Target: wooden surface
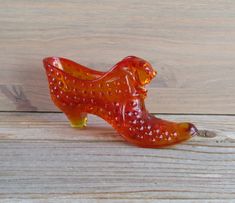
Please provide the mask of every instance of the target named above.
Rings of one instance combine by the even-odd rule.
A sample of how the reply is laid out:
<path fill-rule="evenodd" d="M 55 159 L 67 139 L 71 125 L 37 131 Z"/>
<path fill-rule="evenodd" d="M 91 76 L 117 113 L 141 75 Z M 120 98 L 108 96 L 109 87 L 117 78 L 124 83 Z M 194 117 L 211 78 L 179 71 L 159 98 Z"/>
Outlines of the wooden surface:
<path fill-rule="evenodd" d="M 235 198 L 235 25 L 235 0 L 150 0 L 146 1 L 138 0 L 104 0 L 100 1 L 90 0 L 66 1 L 0 0 L 0 202 L 38 202 L 42 203 L 47 202 L 116 202 L 120 203 L 131 202 L 168 202 L 233 202 Z M 128 144 L 105 122 L 95 117 L 91 117 L 87 128 L 83 130 L 74 129 L 69 126 L 65 116 L 56 109 L 50 99 L 45 73 L 42 66 L 42 58 L 49 56 L 63 56 L 98 70 L 106 70 L 127 55 L 136 55 L 149 61 L 157 69 L 158 74 L 149 87 L 147 106 L 151 113 L 159 113 L 162 118 L 180 121 L 190 121 L 196 124 L 201 131 L 201 136 L 194 138 L 188 142 L 164 149 L 143 149 Z"/>
<path fill-rule="evenodd" d="M 107 70 L 118 61 L 128 55 L 136 55 L 149 60 L 158 71 L 159 75 L 150 85 L 150 98 L 146 101 L 151 112 L 172 113 L 199 113 L 222 114 L 235 114 L 235 87 L 234 83 L 235 73 L 235 1 L 227 0 L 208 1 L 204 0 L 161 0 L 149 0 L 144 2 L 140 0 L 90 1 L 51 1 L 43 0 L 39 1 L 27 0 L 0 0 L 0 110 L 5 111 L 53 111 L 57 111 L 48 98 L 48 91 L 46 79 L 41 60 L 46 56 L 64 56 L 99 70 Z"/>
<path fill-rule="evenodd" d="M 119 202 L 139 200 L 146 202 L 155 199 L 162 200 L 200 200 L 204 199 L 213 200 L 217 199 L 224 200 L 235 199 L 234 189 L 235 185 L 235 118 L 231 116 L 203 116 L 197 115 L 179 116 L 161 115 L 162 118 L 180 121 L 186 120 L 193 121 L 202 129 L 213 130 L 216 136 L 208 138 L 202 137 L 196 137 L 188 142 L 164 149 L 150 149 L 138 148 L 128 144 L 108 125 L 103 121 L 95 117 L 89 117 L 88 129 L 82 130 L 71 128 L 62 113 L 0 113 L 0 140 L 0 200 L 13 199 L 23 200 L 32 199 L 44 201 L 58 199 L 69 202 L 78 199 L 86 199 L 90 201 L 96 199 L 107 199 L 112 200 L 123 199 Z"/>

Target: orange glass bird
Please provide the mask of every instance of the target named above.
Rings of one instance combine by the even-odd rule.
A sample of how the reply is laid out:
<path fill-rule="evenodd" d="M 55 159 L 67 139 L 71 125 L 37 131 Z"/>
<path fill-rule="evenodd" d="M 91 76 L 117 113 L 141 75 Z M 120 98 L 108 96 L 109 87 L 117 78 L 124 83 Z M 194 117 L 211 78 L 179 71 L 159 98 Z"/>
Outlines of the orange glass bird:
<path fill-rule="evenodd" d="M 133 56 L 128 56 L 119 62 L 107 72 L 96 71 L 86 67 L 64 58 L 54 57 L 45 58 L 43 61 L 46 72 L 48 78 L 51 97 L 56 106 L 66 114 L 72 126 L 81 128 L 86 126 L 87 118 L 87 114 L 93 114 L 102 118 L 112 125 L 120 135 L 130 143 L 143 147 L 156 148 L 175 144 L 188 139 L 197 134 L 198 130 L 192 123 L 180 123 L 172 122 L 160 119 L 152 115 L 146 110 L 144 102 L 147 95 L 147 90 L 143 87 L 147 84 L 155 77 L 156 72 L 148 62 L 140 58 Z"/>

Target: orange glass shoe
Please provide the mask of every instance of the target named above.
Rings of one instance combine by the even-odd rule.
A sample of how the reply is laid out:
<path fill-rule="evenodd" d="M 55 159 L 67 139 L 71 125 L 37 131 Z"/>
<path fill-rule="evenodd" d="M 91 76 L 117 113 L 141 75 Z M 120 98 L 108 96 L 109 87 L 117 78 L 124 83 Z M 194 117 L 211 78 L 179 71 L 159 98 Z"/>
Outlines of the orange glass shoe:
<path fill-rule="evenodd" d="M 143 87 L 150 82 L 157 73 L 148 62 L 140 58 L 133 56 L 128 56 L 118 63 L 107 72 L 96 71 L 86 67 L 64 58 L 53 57 L 45 58 L 43 61 L 48 79 L 51 97 L 56 106 L 66 114 L 72 126 L 81 128 L 86 126 L 87 118 L 87 114 L 93 114 L 102 118 L 112 125 L 115 130 L 125 139 L 129 142 L 142 147 L 156 148 L 171 145 L 186 140 L 197 134 L 197 129 L 192 123 L 177 123 L 164 120 L 157 118 L 149 113 L 145 107 L 144 100 L 147 95 L 147 90 Z"/>

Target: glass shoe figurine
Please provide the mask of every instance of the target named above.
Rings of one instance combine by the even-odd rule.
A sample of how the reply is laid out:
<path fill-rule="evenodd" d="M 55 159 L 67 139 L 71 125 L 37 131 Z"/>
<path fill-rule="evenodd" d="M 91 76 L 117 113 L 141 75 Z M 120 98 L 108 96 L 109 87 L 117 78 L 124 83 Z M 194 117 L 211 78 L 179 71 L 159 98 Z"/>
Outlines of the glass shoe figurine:
<path fill-rule="evenodd" d="M 147 95 L 147 90 L 143 87 L 147 84 L 155 77 L 156 72 L 148 62 L 140 58 L 133 56 L 128 56 L 112 67 L 109 71 L 105 72 L 96 71 L 64 58 L 54 57 L 45 58 L 43 61 L 48 80 L 51 97 L 56 106 L 65 113 L 71 124 L 71 126 L 81 128 L 87 125 L 87 114 L 93 114 L 102 118 L 106 121 L 126 140 L 131 143 L 142 147 L 157 148 L 174 144 L 184 141 L 197 134 L 197 129 L 193 124 L 185 122 L 179 123 L 168 121 L 158 118 L 151 114 L 146 110 L 144 101 Z"/>

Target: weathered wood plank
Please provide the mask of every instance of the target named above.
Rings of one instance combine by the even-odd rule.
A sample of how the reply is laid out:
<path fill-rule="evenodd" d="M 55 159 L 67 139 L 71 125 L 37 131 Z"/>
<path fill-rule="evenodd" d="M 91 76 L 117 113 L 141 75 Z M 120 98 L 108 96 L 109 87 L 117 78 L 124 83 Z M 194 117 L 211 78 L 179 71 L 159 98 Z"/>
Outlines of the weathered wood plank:
<path fill-rule="evenodd" d="M 158 200 L 152 199 L 147 199 L 143 200 L 137 199 L 127 199 L 129 200 L 123 199 L 88 199 L 82 198 L 84 199 L 79 198 L 79 200 L 74 196 L 73 198 L 63 197 L 59 198 L 61 199 L 56 198 L 46 199 L 41 198 L 40 200 L 38 199 L 28 200 L 30 199 L 23 199 L 23 200 L 18 198 L 14 199 L 8 199 L 0 200 L 0 202 L 7 203 L 16 203 L 20 202 L 29 203 L 68 203 L 72 202 L 78 203 L 76 202 L 87 203 L 134 203 L 132 202 L 137 203 L 199 203 L 197 202 L 204 203 L 229 203 L 234 201 L 232 200 L 225 199 L 213 200 L 201 200 L 203 199 L 197 200 L 189 200 L 191 199 L 183 200 L 164 200 L 156 199 Z"/>
<path fill-rule="evenodd" d="M 151 97 L 148 101 L 150 112 L 186 113 L 204 113 L 235 114 L 235 88 L 234 84 L 235 72 L 234 66 L 235 62 L 235 2 L 218 0 L 212 2 L 201 0 L 160 1 L 150 0 L 146 2 L 139 0 L 115 1 L 104 1 L 100 3 L 96 1 L 34 1 L 26 0 L 16 1 L 10 0 L 4 1 L 0 0 L 1 5 L 0 10 L 0 91 L 0 110 L 39 111 L 50 111 L 55 109 L 49 99 L 46 79 L 42 68 L 41 59 L 46 56 L 54 55 L 67 57 L 78 61 L 85 65 L 102 70 L 106 70 L 123 57 L 130 54 L 140 56 L 150 61 L 159 71 L 158 79 L 152 81 L 150 93 Z"/>
<path fill-rule="evenodd" d="M 5 139 L 28 140 L 39 140 L 68 140 L 87 141 L 92 140 L 107 141 L 119 141 L 124 140 L 118 136 L 117 136 L 116 132 L 103 120 L 98 117 L 92 115 L 88 115 L 88 127 L 84 129 L 71 128 L 67 119 L 63 113 L 6 113 L 0 112 L 0 129 L 1 127 L 0 138 L 1 140 Z M 158 115 L 158 117 L 165 119 L 181 122 L 186 121 L 194 123 L 200 130 L 204 130 L 210 131 L 216 134 L 218 136 L 208 141 L 218 141 L 218 139 L 235 139 L 235 126 L 234 124 L 235 120 L 235 116 L 219 116 L 197 115 Z M 201 142 L 200 141 L 204 143 L 206 138 L 200 137 L 193 141 Z"/>
<path fill-rule="evenodd" d="M 17 199 L 26 200 L 34 199 L 39 202 L 56 200 L 73 201 L 81 198 L 85 202 L 91 202 L 97 199 L 109 199 L 117 203 L 119 198 L 126 202 L 132 202 L 138 199 L 138 202 L 151 202 L 154 198 L 166 202 L 174 199 L 189 201 L 193 201 L 206 199 L 212 202 L 216 199 L 224 200 L 235 199 L 235 177 L 235 116 L 218 116 L 160 115 L 164 118 L 181 121 L 186 120 L 194 122 L 199 128 L 215 132 L 217 136 L 213 138 L 194 137 L 191 141 L 163 149 L 144 149 L 129 145 L 108 126 L 104 121 L 91 116 L 87 128 L 83 130 L 74 129 L 69 126 L 65 117 L 60 113 L 0 113 L 0 199 L 5 201 Z"/>

